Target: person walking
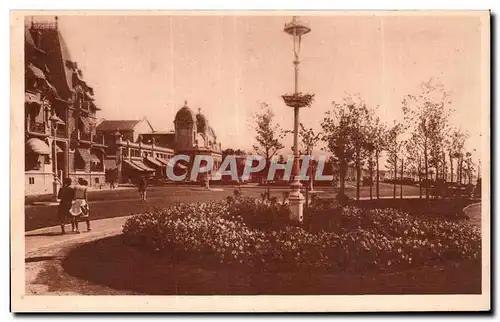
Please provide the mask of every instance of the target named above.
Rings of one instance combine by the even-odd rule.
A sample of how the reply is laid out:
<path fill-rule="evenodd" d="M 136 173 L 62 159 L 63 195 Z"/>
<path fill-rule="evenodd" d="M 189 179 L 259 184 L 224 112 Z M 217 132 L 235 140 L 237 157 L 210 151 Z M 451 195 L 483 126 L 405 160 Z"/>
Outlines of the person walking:
<path fill-rule="evenodd" d="M 145 176 L 141 176 L 139 180 L 139 185 L 138 189 L 140 194 L 141 201 L 146 201 L 147 197 L 146 190 L 147 192 L 147 180 Z"/>
<path fill-rule="evenodd" d="M 78 179 L 78 185 L 74 189 L 74 199 L 72 204 L 70 210 L 69 210 L 73 218 L 74 231 L 77 233 L 80 233 L 79 228 L 79 218 L 86 216 L 83 214 L 89 212 L 88 204 L 87 191 L 87 186 L 88 182 L 82 179 Z M 89 221 L 86 219 L 87 223 L 87 228 L 89 232 L 90 230 Z"/>
<path fill-rule="evenodd" d="M 58 194 L 58 199 L 60 200 L 58 210 L 58 216 L 61 228 L 61 234 L 65 234 L 65 227 L 67 219 L 71 217 L 70 210 L 74 196 L 74 190 L 71 186 L 72 180 L 69 178 L 65 178 L 63 181 L 63 186 L 59 189 Z"/>

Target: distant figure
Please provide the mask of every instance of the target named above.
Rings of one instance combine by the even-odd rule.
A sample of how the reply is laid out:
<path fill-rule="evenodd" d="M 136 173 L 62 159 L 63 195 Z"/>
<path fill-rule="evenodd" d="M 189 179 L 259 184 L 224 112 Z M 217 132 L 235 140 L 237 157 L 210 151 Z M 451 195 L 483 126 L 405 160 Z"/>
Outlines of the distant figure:
<path fill-rule="evenodd" d="M 110 187 L 112 191 L 115 187 L 115 184 L 114 179 L 111 179 L 110 182 Z"/>
<path fill-rule="evenodd" d="M 58 216 L 61 227 L 61 233 L 65 235 L 65 225 L 67 220 L 71 217 L 70 210 L 74 196 L 74 190 L 71 186 L 72 182 L 70 178 L 65 178 L 63 181 L 63 186 L 59 190 L 58 194 L 58 198 L 60 201 L 58 209 Z"/>
<path fill-rule="evenodd" d="M 141 201 L 146 201 L 147 197 L 147 193 L 146 195 L 147 189 L 147 180 L 145 176 L 142 176 L 139 180 L 139 184 L 138 188 L 140 195 Z"/>
<path fill-rule="evenodd" d="M 74 200 L 71 207 L 70 212 L 73 217 L 73 228 L 76 233 L 80 233 L 79 228 L 79 217 L 86 213 L 88 214 L 89 210 L 88 206 L 87 191 L 87 181 L 82 179 L 78 179 L 78 185 L 74 189 Z M 90 231 L 89 223 L 87 218 L 87 229 Z"/>

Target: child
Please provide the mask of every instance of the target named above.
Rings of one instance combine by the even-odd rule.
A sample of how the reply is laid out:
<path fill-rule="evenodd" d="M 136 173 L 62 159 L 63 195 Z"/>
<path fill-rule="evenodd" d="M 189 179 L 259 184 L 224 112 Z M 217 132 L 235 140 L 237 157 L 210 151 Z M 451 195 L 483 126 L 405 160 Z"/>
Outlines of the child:
<path fill-rule="evenodd" d="M 85 219 L 86 224 L 87 228 L 87 231 L 91 231 L 90 225 L 90 221 L 89 217 L 90 213 L 90 210 L 88 202 L 88 196 L 87 192 L 88 182 L 89 181 L 83 180 L 83 185 L 85 188 L 85 203 L 82 207 L 82 212 L 81 217 Z"/>
<path fill-rule="evenodd" d="M 74 189 L 75 193 L 74 196 L 74 200 L 70 210 L 70 212 L 73 217 L 73 221 L 76 233 L 80 233 L 78 225 L 79 217 L 81 217 L 85 219 L 87 226 L 87 231 L 91 231 L 90 227 L 89 212 L 87 192 L 87 188 L 88 182 L 82 179 L 79 179 L 78 184 Z"/>

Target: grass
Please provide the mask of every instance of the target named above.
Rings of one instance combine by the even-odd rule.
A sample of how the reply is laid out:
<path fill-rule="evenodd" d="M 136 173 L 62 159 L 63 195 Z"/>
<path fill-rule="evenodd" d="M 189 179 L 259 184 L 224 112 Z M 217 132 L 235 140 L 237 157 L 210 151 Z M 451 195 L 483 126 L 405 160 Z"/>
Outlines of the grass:
<path fill-rule="evenodd" d="M 392 273 L 353 274 L 347 273 L 323 274 L 293 273 L 267 273 L 247 271 L 239 271 L 221 268 L 213 269 L 197 266 L 184 262 L 172 262 L 164 257 L 137 249 L 125 244 L 121 236 L 115 236 L 79 246 L 71 251 L 61 264 L 69 278 L 64 277 L 69 288 L 75 288 L 77 284 L 70 279 L 82 279 L 95 285 L 113 289 L 124 294 L 136 293 L 154 295 L 247 295 L 266 294 L 270 295 L 315 294 L 336 294 L 343 295 L 368 294 L 481 294 L 481 261 L 432 266 Z M 90 290 L 90 294 L 99 294 L 95 287 Z M 62 277 L 52 276 L 57 283 L 57 279 Z"/>

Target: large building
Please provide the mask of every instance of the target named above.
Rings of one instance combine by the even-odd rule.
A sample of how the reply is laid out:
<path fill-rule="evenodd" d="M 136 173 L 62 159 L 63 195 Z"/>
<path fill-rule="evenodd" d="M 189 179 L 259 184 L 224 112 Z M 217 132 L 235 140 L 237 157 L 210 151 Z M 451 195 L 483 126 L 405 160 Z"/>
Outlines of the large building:
<path fill-rule="evenodd" d="M 166 170 L 169 159 L 178 154 L 188 155 L 191 159 L 189 163 L 177 162 L 174 171 L 177 176 L 187 172 L 186 181 L 189 181 L 190 172 L 193 166 L 193 162 L 196 155 L 208 155 L 214 158 L 214 170 L 219 168 L 222 161 L 222 149 L 214 130 L 209 124 L 207 119 L 199 110 L 196 115 L 186 104 L 177 112 L 174 122 L 174 131 L 156 131 L 151 125 L 146 118 L 139 120 L 104 120 L 97 126 L 97 132 L 104 137 L 104 142 L 108 145 L 104 161 L 107 180 L 123 183 L 129 182 L 134 183 L 140 176 L 146 176 L 163 179 L 167 178 Z"/>
<path fill-rule="evenodd" d="M 58 29 L 57 17 L 53 23 L 32 23 L 25 27 L 25 189 L 26 195 L 53 193 L 57 186 L 53 182 L 60 182 L 63 177 L 69 177 L 75 180 L 81 178 L 87 180 L 91 186 L 101 186 L 104 182 L 104 167 L 102 162 L 106 146 L 102 136 L 96 135 L 96 115 L 99 110 L 94 99 L 94 89 L 84 80 L 83 72 L 72 59 L 63 37 Z"/>

